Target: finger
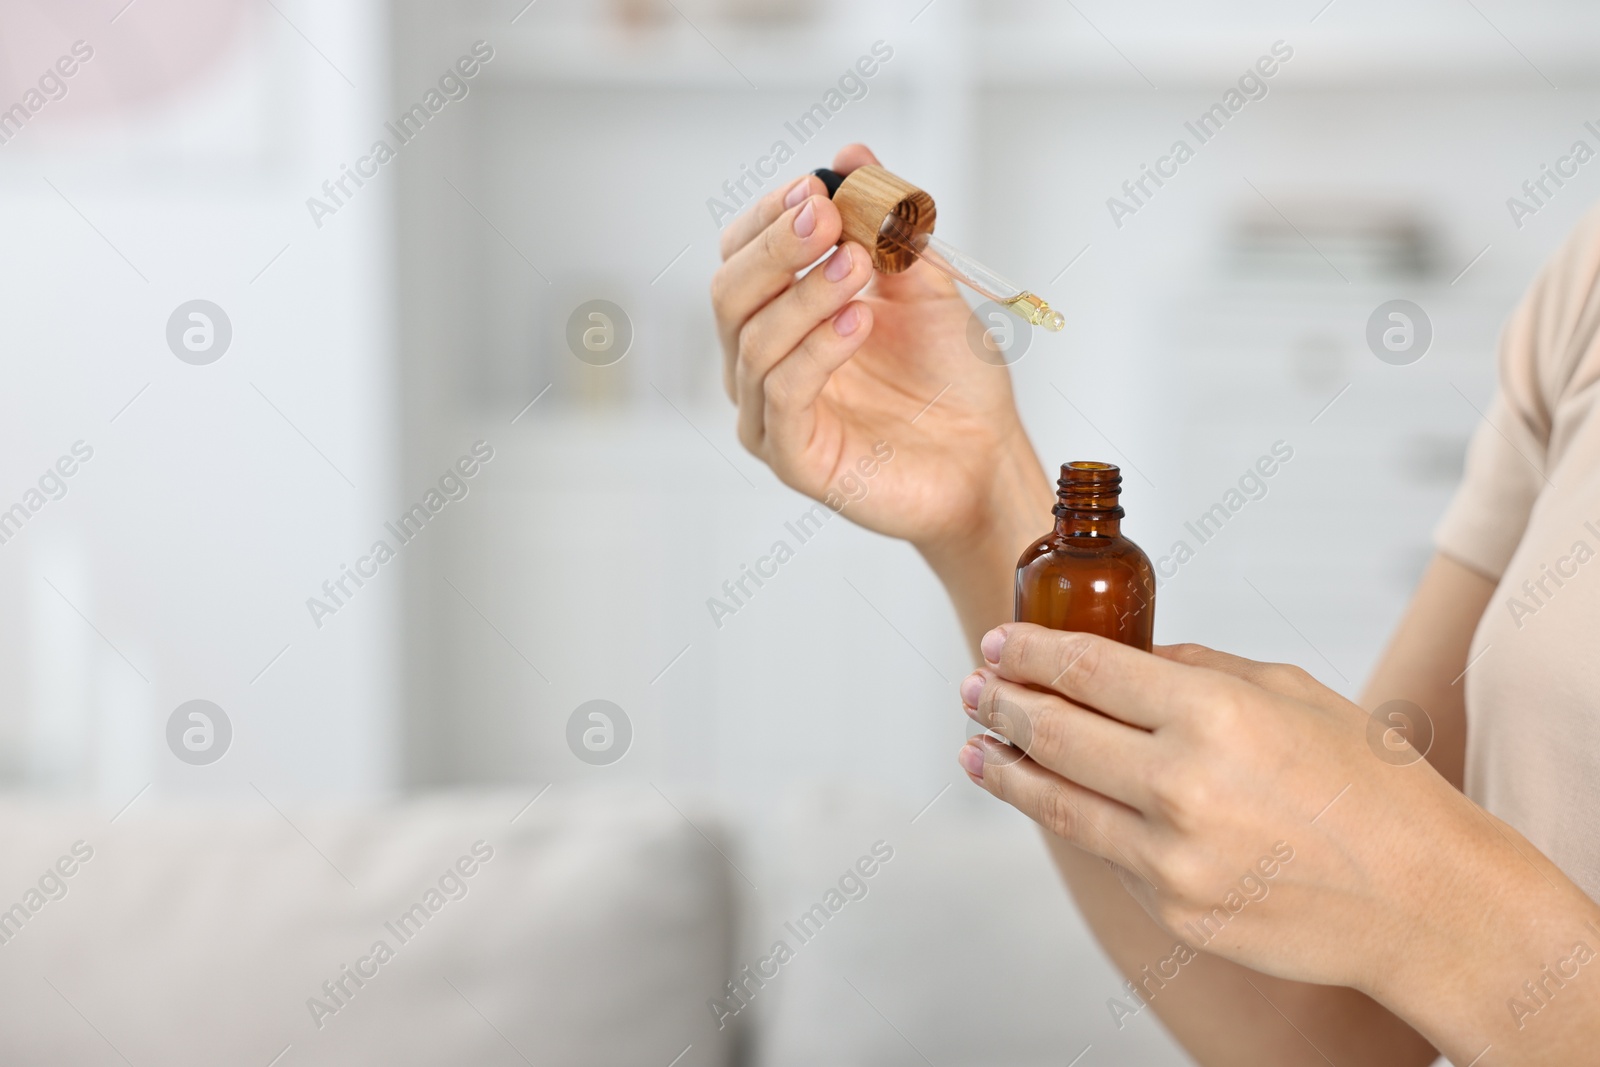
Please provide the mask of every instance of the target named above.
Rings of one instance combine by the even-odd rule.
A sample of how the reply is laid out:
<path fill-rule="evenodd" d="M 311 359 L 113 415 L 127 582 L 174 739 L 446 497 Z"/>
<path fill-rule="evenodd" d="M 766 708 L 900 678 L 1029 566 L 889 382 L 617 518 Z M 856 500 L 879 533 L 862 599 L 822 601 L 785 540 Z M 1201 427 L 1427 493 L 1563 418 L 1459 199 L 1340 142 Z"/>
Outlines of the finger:
<path fill-rule="evenodd" d="M 785 211 L 797 206 L 808 196 L 827 193 L 818 177 L 808 174 L 786 186 L 765 195 L 751 208 L 738 216 L 723 230 L 721 238 L 721 254 L 724 262 L 756 237 Z M 835 158 L 832 170 L 845 176 L 860 166 L 879 163 L 874 154 L 865 145 L 853 144 L 841 149 Z"/>
<path fill-rule="evenodd" d="M 833 162 L 832 169 L 842 175 L 847 175 L 854 170 L 865 165 L 882 165 L 875 154 L 865 144 L 853 143 L 840 149 Z"/>
<path fill-rule="evenodd" d="M 837 208 L 824 196 L 812 196 L 797 207 L 786 210 L 755 239 L 748 243 L 719 268 L 712 281 L 712 302 L 725 355 L 724 375 L 730 398 L 737 399 L 734 389 L 734 362 L 740 351 L 740 333 L 752 315 L 793 283 L 796 272 L 815 262 L 837 243 L 843 224 Z"/>
<path fill-rule="evenodd" d="M 1075 702 L 1131 724 L 1153 730 L 1193 706 L 1203 705 L 1223 683 L 1234 684 L 1211 671 L 1197 670 L 1093 634 L 1052 630 L 1026 623 L 1008 623 L 986 633 L 981 644 L 984 658 L 1002 677 L 1048 689 Z"/>
<path fill-rule="evenodd" d="M 802 454 L 812 442 L 816 426 L 816 403 L 832 374 L 855 354 L 871 335 L 874 316 L 869 305 L 857 301 L 849 304 L 836 315 L 815 327 L 798 348 L 778 363 L 768 376 L 764 393 L 763 430 L 770 460 L 779 467 Z"/>
<path fill-rule="evenodd" d="M 825 188 L 818 177 L 808 174 L 786 186 L 765 195 L 752 207 L 734 219 L 723 231 L 721 238 L 721 255 L 725 261 L 770 225 L 783 212 L 800 204 L 807 196 L 825 193 Z M 864 165 L 878 164 L 877 158 L 865 145 L 853 144 L 845 147 L 836 155 L 832 169 L 843 176 Z"/>
<path fill-rule="evenodd" d="M 822 325 L 833 319 L 870 279 L 872 270 L 866 249 L 847 241 L 819 266 L 756 312 L 739 332 L 739 354 L 735 363 L 735 393 L 739 411 L 739 434 L 746 447 L 757 451 L 764 437 L 765 385 L 770 372 L 793 354 L 796 348 Z"/>
<path fill-rule="evenodd" d="M 721 238 L 721 254 L 724 262 L 756 237 L 785 211 L 797 206 L 808 196 L 827 193 L 818 177 L 808 174 L 785 186 L 765 195 L 751 208 L 738 216 L 723 230 Z M 862 144 L 845 146 L 836 156 L 833 167 L 836 173 L 847 175 L 860 166 L 879 163 L 874 154 Z"/>
<path fill-rule="evenodd" d="M 974 782 L 1059 837 L 1084 850 L 1138 872 L 1142 865 L 1136 862 L 1148 831 L 1141 816 L 1127 807 L 1057 775 L 993 738 L 981 734 L 970 739 L 959 755 L 960 764 Z"/>
<path fill-rule="evenodd" d="M 768 227 L 784 212 L 797 206 L 809 196 L 826 193 L 825 188 L 817 177 L 809 174 L 787 185 L 764 195 L 756 204 L 733 220 L 723 231 L 720 239 L 722 260 L 726 261 Z"/>
<path fill-rule="evenodd" d="M 1156 777 L 1152 764 L 1155 750 L 1149 733 L 1036 689 L 1000 678 L 991 671 L 981 670 L 969 677 L 962 687 L 963 705 L 975 721 L 1001 735 L 1037 763 L 1063 777 L 1136 809 L 1147 810 L 1152 802 L 1149 784 Z M 976 688 L 976 705 L 966 703 Z"/>
<path fill-rule="evenodd" d="M 1295 665 L 1255 661 L 1218 651 L 1199 644 L 1187 644 L 1153 647 L 1154 654 L 1177 663 L 1218 671 L 1281 695 L 1299 699 L 1307 699 L 1328 691 L 1311 675 Z"/>

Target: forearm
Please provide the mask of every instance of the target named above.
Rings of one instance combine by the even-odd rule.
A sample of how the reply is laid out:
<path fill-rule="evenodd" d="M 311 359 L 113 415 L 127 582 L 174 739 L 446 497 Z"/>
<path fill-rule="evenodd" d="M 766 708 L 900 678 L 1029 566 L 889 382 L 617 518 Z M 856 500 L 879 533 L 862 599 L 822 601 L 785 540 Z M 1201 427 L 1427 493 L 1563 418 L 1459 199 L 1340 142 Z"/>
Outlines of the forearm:
<path fill-rule="evenodd" d="M 1453 818 L 1415 838 L 1413 858 L 1399 880 L 1410 889 L 1396 913 L 1408 915 L 1406 930 L 1388 933 L 1389 950 L 1364 986 L 1375 996 L 1433 1040 L 1455 1063 L 1495 1067 L 1591 1063 L 1600 1037 L 1600 908 L 1514 829 L 1482 811 L 1462 796 Z"/>
<path fill-rule="evenodd" d="M 943 584 L 957 612 L 975 662 L 979 662 L 978 643 L 986 631 L 1013 618 L 1015 564 L 1025 548 L 1051 528 L 1055 491 L 1020 428 L 1012 445 L 991 468 L 990 503 L 982 517 L 970 525 L 959 538 L 943 544 L 918 544 L 918 549 Z"/>
<path fill-rule="evenodd" d="M 1326 1063 L 1359 1063 L 1376 1067 L 1423 1067 L 1437 1056 L 1432 1046 L 1388 1010 L 1357 990 L 1290 981 L 1265 975 L 1205 952 L 1178 952 L 1179 939 L 1158 926 L 1122 886 L 1116 873 L 1101 860 L 1046 832 L 1044 837 L 1059 871 L 1100 944 L 1133 988 L 1107 989 L 1107 1006 L 1119 1025 L 1144 1025 L 1128 1012 L 1143 1014 L 1146 1005 L 1200 1065 L 1268 1063 L 1299 1067 L 1326 1067 Z"/>
<path fill-rule="evenodd" d="M 1572 961 L 1576 945 L 1600 959 L 1600 910 L 1558 869 L 1517 832 L 1461 797 L 1455 812 L 1455 835 L 1447 838 L 1438 829 L 1417 837 L 1437 858 L 1419 863 L 1409 891 L 1426 894 L 1415 922 L 1418 949 L 1404 954 L 1414 968 L 1392 967 L 1374 981 L 1371 991 L 1430 1035 L 1457 1063 L 1468 1063 L 1490 1046 L 1479 1067 L 1521 1063 L 1560 1064 L 1585 1062 L 1600 1037 L 1600 970 Z M 1460 789 L 1467 732 L 1463 691 L 1472 635 L 1494 588 L 1494 582 L 1448 557 L 1437 555 L 1426 571 L 1415 598 L 1369 684 L 1362 704 L 1371 710 L 1394 698 L 1419 704 L 1433 721 L 1433 743 L 1428 762 Z"/>
<path fill-rule="evenodd" d="M 1457 789 L 1462 788 L 1466 745 L 1465 676 L 1473 634 L 1496 583 L 1444 555 L 1436 554 L 1426 568 L 1412 601 L 1363 691 L 1360 704 L 1369 711 L 1376 711 L 1391 701 L 1402 700 L 1413 704 L 1425 714 L 1429 737 L 1414 735 L 1406 739 L 1423 751 L 1430 764 Z"/>

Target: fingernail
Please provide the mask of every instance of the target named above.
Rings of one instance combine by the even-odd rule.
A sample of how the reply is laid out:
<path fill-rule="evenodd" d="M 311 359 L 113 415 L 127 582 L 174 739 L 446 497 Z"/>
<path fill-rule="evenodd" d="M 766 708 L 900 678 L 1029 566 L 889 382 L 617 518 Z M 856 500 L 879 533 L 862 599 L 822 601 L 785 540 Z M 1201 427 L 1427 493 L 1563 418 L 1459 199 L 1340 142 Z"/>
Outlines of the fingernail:
<path fill-rule="evenodd" d="M 839 314 L 834 321 L 836 332 L 841 336 L 848 336 L 856 332 L 860 324 L 860 313 L 858 307 L 853 304 Z"/>
<path fill-rule="evenodd" d="M 967 773 L 978 779 L 983 779 L 984 761 L 982 754 L 976 746 L 971 744 L 965 744 L 958 754 L 958 762 Z"/>
<path fill-rule="evenodd" d="M 794 231 L 798 237 L 805 239 L 812 235 L 816 228 L 816 214 L 814 204 L 808 202 L 804 208 L 798 213 L 794 221 Z"/>
<path fill-rule="evenodd" d="M 984 679 L 980 673 L 974 672 L 961 682 L 959 691 L 964 705 L 969 708 L 976 708 L 981 695 Z"/>
<path fill-rule="evenodd" d="M 852 270 L 853 263 L 848 246 L 841 246 L 828 261 L 824 267 L 825 278 L 832 282 L 839 282 L 846 278 Z"/>
<path fill-rule="evenodd" d="M 809 177 L 803 178 L 792 187 L 785 196 L 784 205 L 787 210 L 799 205 L 810 194 Z"/>
<path fill-rule="evenodd" d="M 992 664 L 998 664 L 1005 642 L 1005 634 L 1002 629 L 996 628 L 985 634 L 981 641 L 980 648 L 985 660 Z"/>

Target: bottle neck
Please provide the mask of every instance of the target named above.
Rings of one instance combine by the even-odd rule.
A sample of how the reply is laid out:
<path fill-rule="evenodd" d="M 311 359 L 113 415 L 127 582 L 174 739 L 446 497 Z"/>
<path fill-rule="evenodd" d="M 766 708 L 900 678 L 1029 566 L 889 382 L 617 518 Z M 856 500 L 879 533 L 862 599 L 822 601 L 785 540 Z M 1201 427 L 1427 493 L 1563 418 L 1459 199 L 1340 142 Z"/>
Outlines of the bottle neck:
<path fill-rule="evenodd" d="M 1056 520 L 1055 532 L 1058 537 L 1120 537 L 1120 523 L 1125 513 L 1119 502 L 1121 479 L 1119 468 L 1108 464 L 1081 461 L 1063 465 L 1058 483 L 1058 501 L 1053 510 Z"/>
<path fill-rule="evenodd" d="M 1058 510 L 1054 532 L 1060 537 L 1120 537 L 1120 508 L 1116 516 L 1104 513 L 1094 514 L 1086 512 L 1071 512 L 1064 515 Z"/>

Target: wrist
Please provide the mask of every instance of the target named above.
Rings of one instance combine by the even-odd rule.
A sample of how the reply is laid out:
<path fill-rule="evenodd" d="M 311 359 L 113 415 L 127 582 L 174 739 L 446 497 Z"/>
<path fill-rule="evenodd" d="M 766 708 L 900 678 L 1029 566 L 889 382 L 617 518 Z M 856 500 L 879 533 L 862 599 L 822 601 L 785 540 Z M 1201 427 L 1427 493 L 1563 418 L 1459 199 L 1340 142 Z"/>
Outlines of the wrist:
<path fill-rule="evenodd" d="M 973 515 L 949 537 L 913 543 L 948 592 L 973 643 L 988 629 L 1011 618 L 1013 576 L 1016 563 L 1024 548 L 1049 530 L 1051 524 L 1050 509 L 1055 501 L 1054 489 L 1020 426 L 986 472 L 987 489 Z"/>

